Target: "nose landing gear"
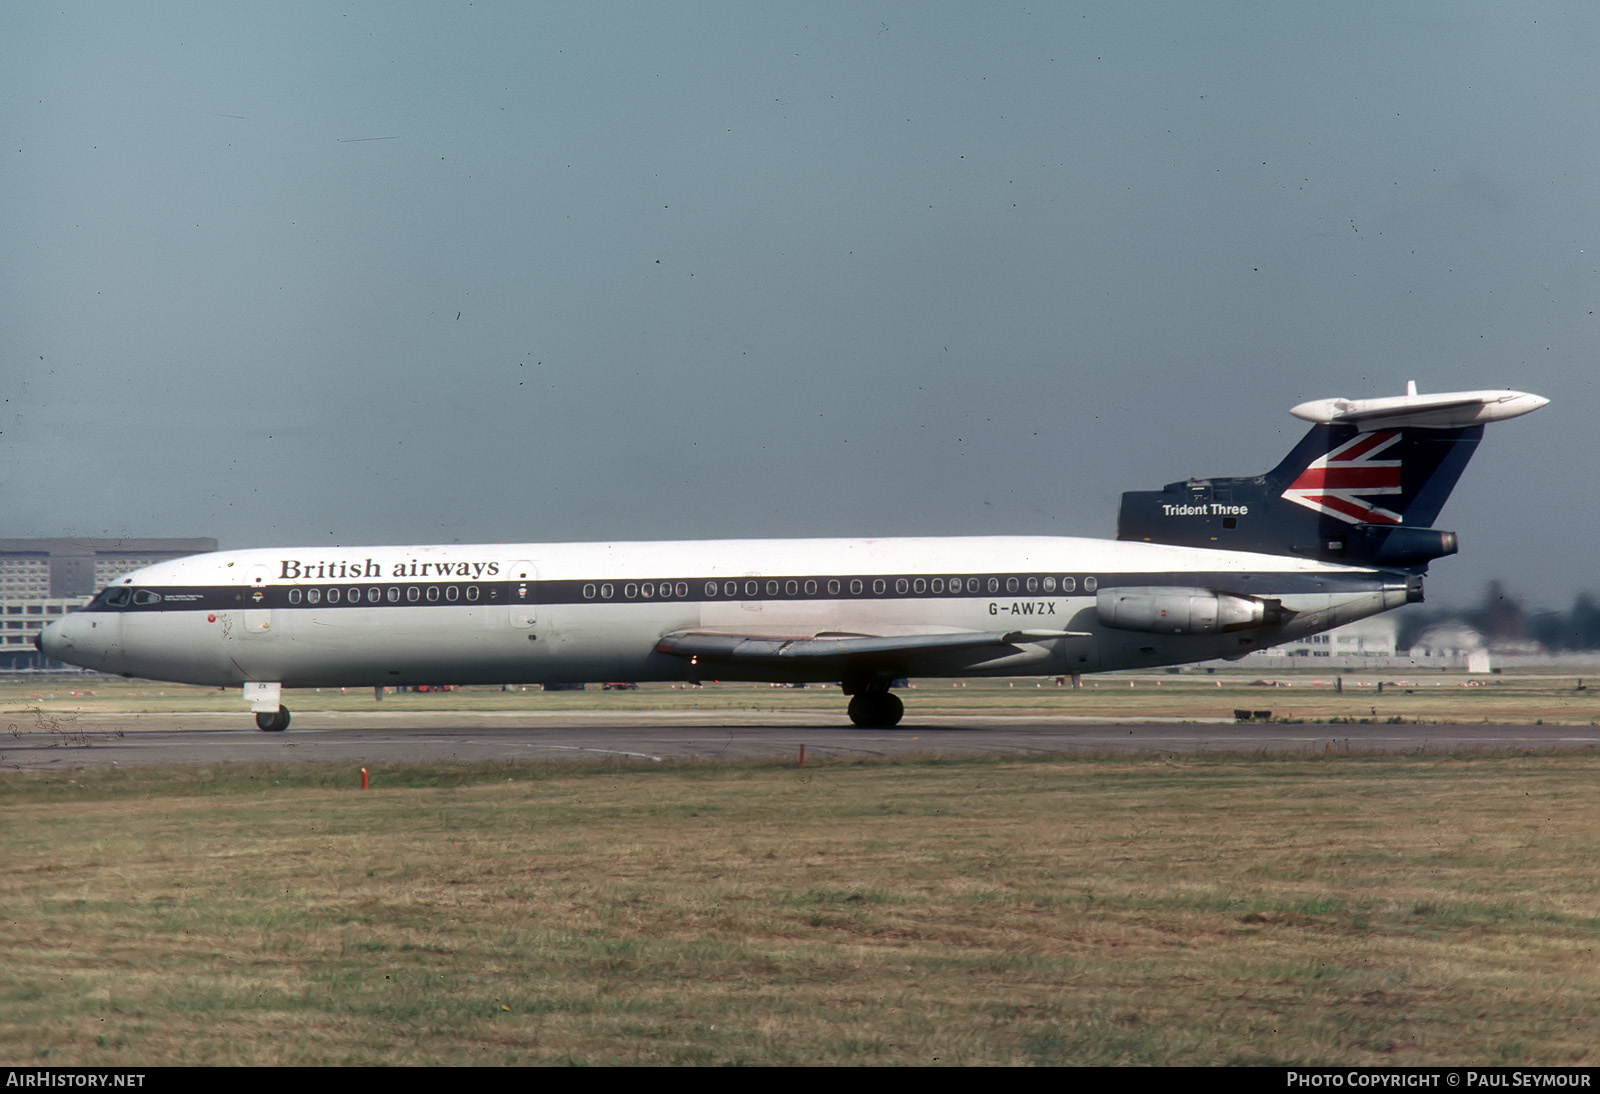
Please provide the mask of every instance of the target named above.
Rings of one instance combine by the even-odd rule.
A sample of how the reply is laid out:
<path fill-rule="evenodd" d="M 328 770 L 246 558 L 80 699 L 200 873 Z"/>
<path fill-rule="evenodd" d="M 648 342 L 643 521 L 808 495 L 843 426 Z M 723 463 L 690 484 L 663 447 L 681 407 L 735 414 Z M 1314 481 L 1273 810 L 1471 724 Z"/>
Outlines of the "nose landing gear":
<path fill-rule="evenodd" d="M 290 711 L 280 703 L 281 684 L 276 682 L 246 681 L 243 685 L 243 694 L 255 715 L 258 729 L 269 732 L 280 732 L 286 730 L 290 722 Z"/>
<path fill-rule="evenodd" d="M 257 712 L 255 718 L 258 729 L 269 732 L 282 732 L 288 728 L 290 721 L 290 712 L 287 707 L 280 705 L 275 712 Z"/>

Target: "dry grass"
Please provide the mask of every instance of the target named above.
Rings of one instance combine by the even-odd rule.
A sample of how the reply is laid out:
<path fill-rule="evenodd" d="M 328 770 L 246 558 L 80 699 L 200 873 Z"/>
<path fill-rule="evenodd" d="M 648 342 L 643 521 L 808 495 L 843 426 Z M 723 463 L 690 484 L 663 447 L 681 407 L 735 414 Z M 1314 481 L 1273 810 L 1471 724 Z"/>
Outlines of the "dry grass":
<path fill-rule="evenodd" d="M 909 709 L 919 714 L 1185 718 L 1231 718 L 1235 709 L 1270 709 L 1280 721 L 1393 720 L 1445 723 L 1550 724 L 1600 725 L 1600 688 L 1584 678 L 1567 675 L 1470 676 L 1444 673 L 1326 674 L 1299 671 L 1270 677 L 1197 673 L 1092 676 L 1079 691 L 1035 678 L 957 681 L 919 681 L 903 694 Z M 793 689 L 744 684 L 711 684 L 694 690 L 682 685 L 650 684 L 633 691 L 544 692 L 536 688 L 474 687 L 451 693 L 388 694 L 380 705 L 368 689 L 291 691 L 284 700 L 296 712 L 327 710 L 438 711 L 728 710 L 739 709 L 818 711 L 837 717 L 846 702 L 835 685 Z M 119 711 L 244 712 L 240 692 L 102 677 L 61 678 L 0 682 L 0 732 L 9 724 L 25 728 L 28 714 L 89 714 Z"/>
<path fill-rule="evenodd" d="M 885 765 L 409 768 L 378 770 L 365 794 L 343 772 L 309 766 L 0 776 L 1 901 L 8 939 L 0 984 L 0 1061 L 13 1064 L 788 1063 L 1110 1064 L 1339 1063 L 1596 1063 L 1600 1011 L 1599 756 L 1567 756 L 918 762 Z"/>

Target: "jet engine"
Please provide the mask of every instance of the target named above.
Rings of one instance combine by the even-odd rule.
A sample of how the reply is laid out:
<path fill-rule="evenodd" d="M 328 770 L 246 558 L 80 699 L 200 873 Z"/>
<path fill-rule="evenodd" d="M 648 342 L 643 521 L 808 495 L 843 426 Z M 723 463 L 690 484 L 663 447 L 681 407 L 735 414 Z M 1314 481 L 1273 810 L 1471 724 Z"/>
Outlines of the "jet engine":
<path fill-rule="evenodd" d="M 1097 592 L 1096 613 L 1100 623 L 1115 629 L 1165 634 L 1200 635 L 1259 627 L 1280 621 L 1284 611 L 1277 602 L 1197 588 L 1169 587 L 1118 587 Z"/>

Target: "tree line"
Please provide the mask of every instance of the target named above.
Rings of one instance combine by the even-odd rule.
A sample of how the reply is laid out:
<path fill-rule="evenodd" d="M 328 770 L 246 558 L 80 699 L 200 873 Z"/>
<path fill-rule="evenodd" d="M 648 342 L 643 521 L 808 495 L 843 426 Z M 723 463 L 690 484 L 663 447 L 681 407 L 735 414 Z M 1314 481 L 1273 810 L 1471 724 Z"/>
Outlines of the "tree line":
<path fill-rule="evenodd" d="M 1490 646 L 1534 642 L 1551 651 L 1600 650 L 1600 598 L 1592 592 L 1578 593 L 1568 610 L 1548 609 L 1528 609 L 1521 600 L 1496 581 L 1489 584 L 1481 601 L 1468 609 L 1417 609 L 1400 613 L 1399 649 L 1410 648 L 1429 627 L 1448 622 L 1464 622 L 1484 636 L 1485 643 Z"/>

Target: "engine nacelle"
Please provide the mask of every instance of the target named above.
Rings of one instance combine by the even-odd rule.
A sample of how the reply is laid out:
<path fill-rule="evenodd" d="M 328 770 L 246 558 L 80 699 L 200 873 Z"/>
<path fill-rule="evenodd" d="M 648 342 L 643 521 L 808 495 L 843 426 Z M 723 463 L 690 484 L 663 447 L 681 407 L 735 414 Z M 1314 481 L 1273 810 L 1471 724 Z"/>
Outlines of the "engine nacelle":
<path fill-rule="evenodd" d="M 1282 609 L 1261 599 L 1196 588 L 1164 587 L 1118 587 L 1097 592 L 1096 613 L 1100 623 L 1115 629 L 1165 634 L 1200 635 L 1258 627 L 1277 621 Z"/>
<path fill-rule="evenodd" d="M 1407 526 L 1356 524 L 1349 529 L 1345 551 L 1348 561 L 1366 561 L 1376 565 L 1401 567 L 1422 566 L 1435 559 L 1458 552 L 1458 540 L 1455 532 Z"/>

